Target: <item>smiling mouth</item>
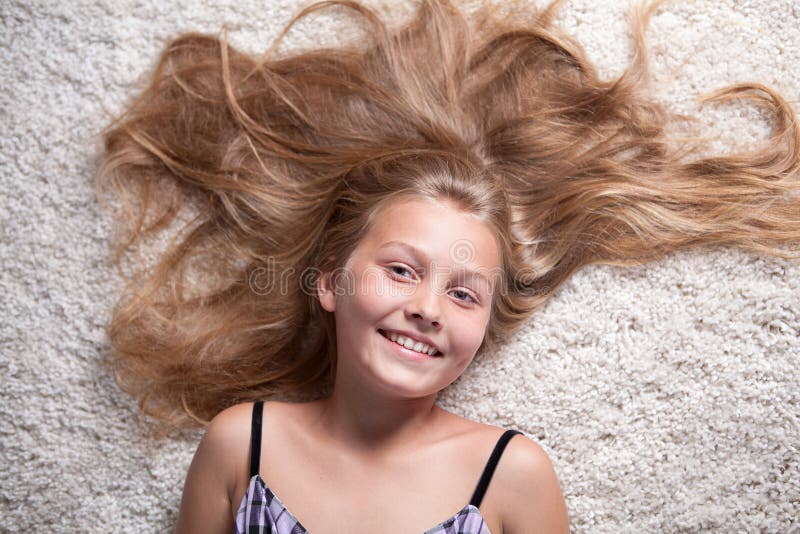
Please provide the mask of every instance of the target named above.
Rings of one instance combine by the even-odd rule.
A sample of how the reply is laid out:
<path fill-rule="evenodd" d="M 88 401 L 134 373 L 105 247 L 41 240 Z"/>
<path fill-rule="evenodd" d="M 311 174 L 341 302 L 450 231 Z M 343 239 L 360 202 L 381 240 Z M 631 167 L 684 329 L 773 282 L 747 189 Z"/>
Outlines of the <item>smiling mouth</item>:
<path fill-rule="evenodd" d="M 378 333 L 391 342 L 397 344 L 397 345 L 412 351 L 417 352 L 422 355 L 433 357 L 439 357 L 444 354 L 440 351 L 436 350 L 433 354 L 429 354 L 425 352 L 414 351 L 413 347 L 406 347 L 404 344 L 398 343 L 390 338 L 388 333 L 383 330 L 378 329 Z"/>

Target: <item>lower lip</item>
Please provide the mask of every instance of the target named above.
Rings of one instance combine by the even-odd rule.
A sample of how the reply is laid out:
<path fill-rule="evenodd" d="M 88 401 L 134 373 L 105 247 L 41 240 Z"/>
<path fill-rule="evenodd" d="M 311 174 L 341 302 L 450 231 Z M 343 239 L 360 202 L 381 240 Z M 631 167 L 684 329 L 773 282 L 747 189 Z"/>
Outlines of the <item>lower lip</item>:
<path fill-rule="evenodd" d="M 391 345 L 395 351 L 406 359 L 410 359 L 416 361 L 425 361 L 434 359 L 439 357 L 437 356 L 432 356 L 414 351 L 406 348 L 394 342 L 379 332 L 378 331 L 378 335 Z"/>

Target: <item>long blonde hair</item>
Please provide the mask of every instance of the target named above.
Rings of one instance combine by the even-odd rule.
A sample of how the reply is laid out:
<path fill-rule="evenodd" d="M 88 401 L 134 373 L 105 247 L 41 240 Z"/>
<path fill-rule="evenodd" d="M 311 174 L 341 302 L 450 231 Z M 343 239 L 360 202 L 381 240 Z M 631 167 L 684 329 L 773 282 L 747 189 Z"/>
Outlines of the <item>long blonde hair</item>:
<path fill-rule="evenodd" d="M 121 387 L 139 399 L 143 413 L 154 416 L 166 429 L 205 422 L 230 404 L 264 397 L 312 398 L 327 394 L 332 384 L 337 351 L 331 315 L 322 310 L 304 278 L 307 273 L 342 266 L 382 205 L 400 196 L 442 197 L 483 218 L 500 238 L 505 274 L 503 291 L 497 292 L 482 352 L 515 331 L 577 269 L 588 264 L 639 265 L 678 250 L 715 243 L 788 258 L 799 257 L 786 246 L 800 241 L 799 122 L 783 98 L 762 85 L 742 84 L 720 90 L 707 100 L 751 99 L 771 111 L 776 125 L 774 136 L 757 151 L 725 156 L 697 157 L 699 146 L 676 142 L 665 131 L 675 118 L 646 95 L 647 68 L 644 29 L 656 4 L 638 9 L 633 26 L 635 55 L 627 70 L 615 80 L 601 80 L 579 45 L 551 25 L 558 2 L 528 18 L 486 6 L 468 19 L 446 0 L 424 0 L 409 23 L 393 30 L 374 11 L 356 2 L 332 0 L 315 3 L 294 16 L 266 55 L 257 58 L 232 49 L 223 38 L 190 33 L 172 40 L 160 56 L 149 85 L 105 131 L 106 152 L 97 176 L 98 197 L 113 193 L 121 205 L 112 253 L 127 282 L 108 327 L 113 364 Z M 314 11 L 335 6 L 350 8 L 364 20 L 367 35 L 356 43 L 277 56 L 273 51 L 293 23 Z M 133 253 L 151 237 L 163 234 L 190 208 L 195 209 L 174 242 L 150 267 Z"/>

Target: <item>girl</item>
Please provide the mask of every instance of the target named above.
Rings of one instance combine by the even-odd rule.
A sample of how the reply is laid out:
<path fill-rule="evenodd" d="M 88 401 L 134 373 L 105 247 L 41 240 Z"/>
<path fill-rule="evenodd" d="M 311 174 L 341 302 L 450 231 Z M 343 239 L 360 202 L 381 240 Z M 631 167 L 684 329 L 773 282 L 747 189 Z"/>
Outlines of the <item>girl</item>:
<path fill-rule="evenodd" d="M 797 257 L 782 247 L 800 238 L 797 195 L 800 140 L 793 111 L 778 94 L 763 86 L 740 85 L 720 91 L 711 99 L 753 98 L 776 116 L 777 134 L 758 152 L 705 158 L 666 134 L 674 119 L 642 93 L 647 70 L 642 29 L 655 6 L 640 11 L 634 22 L 636 53 L 628 70 L 616 80 L 601 81 L 577 45 L 550 26 L 556 4 L 538 13 L 479 11 L 468 20 L 445 0 L 424 1 L 409 24 L 389 29 L 374 11 L 355 2 L 320 2 L 298 13 L 265 56 L 256 59 L 230 49 L 224 41 L 192 33 L 177 38 L 162 54 L 150 85 L 108 131 L 99 185 L 117 192 L 128 215 L 115 250 L 122 267 L 126 252 L 189 211 L 184 234 L 153 266 L 127 273 L 130 283 L 113 316 L 109 331 L 121 385 L 139 398 L 143 412 L 157 417 L 166 429 L 198 423 L 208 426 L 188 473 L 177 527 L 178 531 L 295 532 L 566 532 L 567 514 L 558 481 L 543 450 L 523 434 L 463 419 L 436 406 L 437 393 L 456 380 L 472 360 L 514 332 L 578 268 L 593 263 L 636 265 L 686 247 L 722 243 L 785 257 Z M 274 47 L 299 18 L 332 4 L 347 7 L 364 18 L 367 35 L 355 44 L 276 57 Z"/>
<path fill-rule="evenodd" d="M 470 362 L 483 341 L 503 262 L 498 224 L 505 224 L 499 197 L 459 169 L 458 163 L 439 157 L 424 167 L 403 172 L 402 182 L 414 172 L 413 184 L 380 200 L 355 247 L 342 268 L 324 271 L 317 282 L 319 304 L 334 316 L 337 362 L 333 394 L 317 402 L 290 404 L 268 402 L 255 408 L 250 402 L 227 409 L 213 419 L 189 469 L 178 524 L 178 532 L 225 532 L 235 519 L 235 532 L 304 532 L 398 532 L 565 532 L 567 528 L 565 505 L 553 470 L 543 450 L 524 436 L 515 439 L 498 428 L 464 419 L 435 406 L 436 393 L 454 381 Z M 494 480 L 482 503 L 481 496 L 490 480 Z M 498 457 L 486 463 L 494 446 Z M 476 487 L 485 463 L 483 482 Z"/>

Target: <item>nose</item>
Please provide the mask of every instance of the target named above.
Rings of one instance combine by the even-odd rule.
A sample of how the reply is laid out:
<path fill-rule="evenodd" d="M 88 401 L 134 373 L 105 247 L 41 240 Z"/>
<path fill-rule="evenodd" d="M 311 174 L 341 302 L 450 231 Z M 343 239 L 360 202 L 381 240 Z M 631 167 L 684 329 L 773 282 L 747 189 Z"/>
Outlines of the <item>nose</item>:
<path fill-rule="evenodd" d="M 428 284 L 419 284 L 406 305 L 406 317 L 412 320 L 428 323 L 432 326 L 437 329 L 441 327 L 441 308 L 439 300 L 440 298 L 439 292 Z"/>

